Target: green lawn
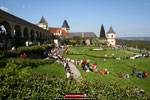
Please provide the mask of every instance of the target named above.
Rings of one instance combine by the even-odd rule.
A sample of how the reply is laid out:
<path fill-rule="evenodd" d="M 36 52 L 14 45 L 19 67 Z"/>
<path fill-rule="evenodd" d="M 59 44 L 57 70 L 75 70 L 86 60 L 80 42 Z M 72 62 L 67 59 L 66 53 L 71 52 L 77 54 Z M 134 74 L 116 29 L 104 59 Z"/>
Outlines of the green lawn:
<path fill-rule="evenodd" d="M 29 71 L 31 75 L 32 74 L 47 75 L 51 77 L 57 77 L 62 78 L 66 78 L 65 70 L 63 66 L 61 64 L 53 63 L 51 64 L 49 64 L 41 65 L 35 68 L 33 68 Z"/>
<path fill-rule="evenodd" d="M 149 86 L 150 80 L 150 76 L 144 79 L 141 79 L 137 77 L 134 78 L 131 76 L 132 72 L 132 67 L 135 63 L 137 69 L 137 73 L 140 70 L 144 72 L 145 71 L 146 71 L 150 72 L 150 58 L 140 58 L 133 60 L 128 59 L 124 60 L 106 59 L 106 63 L 105 61 L 104 64 L 102 58 L 97 58 L 91 57 L 84 55 L 70 55 L 64 54 L 65 57 L 70 57 L 68 58 L 74 59 L 78 58 L 80 60 L 85 60 L 89 59 L 91 64 L 96 62 L 98 65 L 98 70 L 102 69 L 103 70 L 107 68 L 112 74 L 108 75 L 101 75 L 94 73 L 90 72 L 88 73 L 83 71 L 81 67 L 79 66 L 77 66 L 77 67 L 81 73 L 83 77 L 83 79 L 87 80 L 91 80 L 94 81 L 95 79 L 98 80 L 104 80 L 104 82 L 110 83 L 115 82 L 119 84 L 120 84 L 121 87 L 124 87 L 128 85 L 138 86 L 141 90 L 141 88 L 150 93 L 150 84 Z M 104 48 L 108 50 L 106 51 L 89 51 L 89 48 L 101 48 L 99 47 L 70 47 L 69 50 L 70 51 L 74 53 L 86 53 L 90 55 L 109 55 L 111 56 L 114 52 L 115 56 L 120 57 L 129 56 L 129 57 L 134 55 L 130 54 L 126 53 L 126 51 L 121 49 L 122 50 L 112 50 L 108 48 Z M 118 78 L 116 74 L 121 72 L 127 75 L 127 72 L 130 76 L 130 78 L 128 79 L 122 78 Z"/>

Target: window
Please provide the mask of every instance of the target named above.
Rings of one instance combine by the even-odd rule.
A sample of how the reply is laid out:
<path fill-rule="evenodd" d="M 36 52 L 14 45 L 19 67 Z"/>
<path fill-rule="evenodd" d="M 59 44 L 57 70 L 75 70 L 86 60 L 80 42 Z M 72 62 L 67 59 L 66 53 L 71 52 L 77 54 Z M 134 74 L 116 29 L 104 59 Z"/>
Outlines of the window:
<path fill-rule="evenodd" d="M 114 42 L 112 41 L 111 41 L 112 43 Z"/>
<path fill-rule="evenodd" d="M 110 36 L 113 37 L 113 35 Z"/>

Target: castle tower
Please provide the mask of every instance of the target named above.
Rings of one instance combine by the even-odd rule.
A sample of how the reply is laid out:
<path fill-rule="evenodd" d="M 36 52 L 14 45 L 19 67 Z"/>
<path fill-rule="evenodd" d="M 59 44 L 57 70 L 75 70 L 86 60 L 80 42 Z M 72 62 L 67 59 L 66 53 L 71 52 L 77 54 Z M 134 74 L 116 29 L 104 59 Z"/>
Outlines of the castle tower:
<path fill-rule="evenodd" d="M 110 44 L 111 46 L 115 46 L 116 44 L 116 35 L 112 27 L 112 25 L 107 33 L 107 40 Z"/>
<path fill-rule="evenodd" d="M 66 20 L 64 20 L 62 27 L 62 29 L 66 31 L 68 34 L 70 32 L 70 28 Z"/>
<path fill-rule="evenodd" d="M 48 24 L 44 18 L 43 15 L 40 21 L 37 25 L 42 28 L 48 30 Z"/>

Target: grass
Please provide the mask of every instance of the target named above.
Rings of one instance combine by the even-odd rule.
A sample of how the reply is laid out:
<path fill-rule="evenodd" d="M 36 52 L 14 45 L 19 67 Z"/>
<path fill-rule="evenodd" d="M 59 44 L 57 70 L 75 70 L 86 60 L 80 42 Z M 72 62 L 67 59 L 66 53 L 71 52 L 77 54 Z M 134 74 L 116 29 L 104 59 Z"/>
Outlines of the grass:
<path fill-rule="evenodd" d="M 132 60 L 128 59 L 124 60 L 106 59 L 106 63 L 105 61 L 104 63 L 102 58 L 97 58 L 91 57 L 84 55 L 70 55 L 64 54 L 65 57 L 70 57 L 68 58 L 74 59 L 78 58 L 80 60 L 85 60 L 89 59 L 91 64 L 96 62 L 98 65 L 98 70 L 102 69 L 103 70 L 107 68 L 109 72 L 113 73 L 109 75 L 101 75 L 94 73 L 89 72 L 89 73 L 83 71 L 81 67 L 79 66 L 77 66 L 77 67 L 85 80 L 92 80 L 94 82 L 96 80 L 103 80 L 105 82 L 110 83 L 115 82 L 119 84 L 120 84 L 121 87 L 126 87 L 128 85 L 137 86 L 141 89 L 144 89 L 145 91 L 150 93 L 150 84 L 149 86 L 150 80 L 150 76 L 146 77 L 148 78 L 141 79 L 137 77 L 135 77 L 135 78 L 131 76 L 132 72 L 132 66 L 135 65 L 136 65 L 137 70 L 136 71 L 137 73 L 140 69 L 142 72 L 146 71 L 150 72 L 150 58 L 140 58 Z M 113 52 L 117 57 L 120 56 L 120 57 L 127 56 L 134 56 L 131 54 L 126 53 L 126 50 L 122 50 L 122 49 L 118 51 L 115 51 L 108 48 L 107 49 L 106 47 L 107 51 L 89 51 L 88 48 L 100 48 L 98 47 L 71 47 L 70 46 L 69 51 L 76 53 L 87 53 L 91 55 L 109 55 L 111 56 Z M 118 78 L 116 74 L 121 72 L 127 75 L 127 72 L 130 76 L 130 78 L 128 79 L 122 78 Z"/>
<path fill-rule="evenodd" d="M 49 64 L 41 65 L 37 67 L 33 68 L 29 71 L 31 73 L 29 74 L 34 74 L 45 75 L 45 74 L 51 77 L 57 77 L 62 78 L 66 78 L 66 76 L 65 72 L 64 67 L 63 68 L 61 64 L 53 63 L 51 64 Z"/>

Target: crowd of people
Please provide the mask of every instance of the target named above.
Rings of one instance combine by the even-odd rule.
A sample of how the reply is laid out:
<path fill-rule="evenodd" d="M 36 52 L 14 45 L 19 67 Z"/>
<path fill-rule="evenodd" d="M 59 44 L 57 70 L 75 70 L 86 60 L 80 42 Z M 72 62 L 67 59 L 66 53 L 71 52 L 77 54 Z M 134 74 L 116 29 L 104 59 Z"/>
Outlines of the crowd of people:
<path fill-rule="evenodd" d="M 73 78 L 73 74 L 68 63 L 69 62 L 73 63 L 81 67 L 83 67 L 81 68 L 85 71 L 83 72 L 92 72 L 98 74 L 113 74 L 109 71 L 107 70 L 109 69 L 102 70 L 101 68 L 98 72 L 99 67 L 98 69 L 98 65 L 95 61 L 95 63 L 90 63 L 90 60 L 89 59 L 85 60 L 80 59 L 80 61 L 77 57 L 74 61 L 74 59 L 66 58 L 61 55 L 62 53 L 66 53 L 68 52 L 67 48 L 69 47 L 63 46 L 58 46 L 60 47 L 56 47 L 52 49 L 52 50 L 48 52 L 48 57 L 56 59 L 60 64 L 61 62 L 64 68 L 66 73 L 66 77 L 67 79 L 71 77 L 71 80 L 75 79 Z M 147 71 L 143 72 L 139 71 L 136 73 L 136 69 L 137 71 L 135 64 L 132 68 L 133 73 L 132 74 L 133 77 L 138 76 L 136 77 L 142 78 L 146 78 L 148 76 L 148 72 Z M 118 72 L 118 77 L 122 78 L 129 79 L 129 74 L 124 74 L 120 72 L 119 74 Z M 137 93 L 143 93 L 144 95 L 144 91 L 143 89 L 139 90 L 136 87 L 134 91 Z M 114 58 L 114 54 L 112 54 L 112 58 Z M 107 59 L 103 59 L 103 62 L 107 61 L 105 60 Z"/>
<path fill-rule="evenodd" d="M 67 53 L 68 52 L 67 49 L 69 47 L 65 46 L 58 46 L 60 47 L 56 47 L 52 49 L 52 50 L 48 52 L 48 57 L 53 58 L 57 60 L 57 62 L 62 63 L 63 67 L 65 68 L 66 76 L 67 80 L 69 78 L 71 78 L 71 80 L 75 79 L 73 78 L 73 74 L 68 63 L 69 61 L 70 63 L 70 59 L 68 58 L 63 57 L 61 54 L 62 53 Z"/>

